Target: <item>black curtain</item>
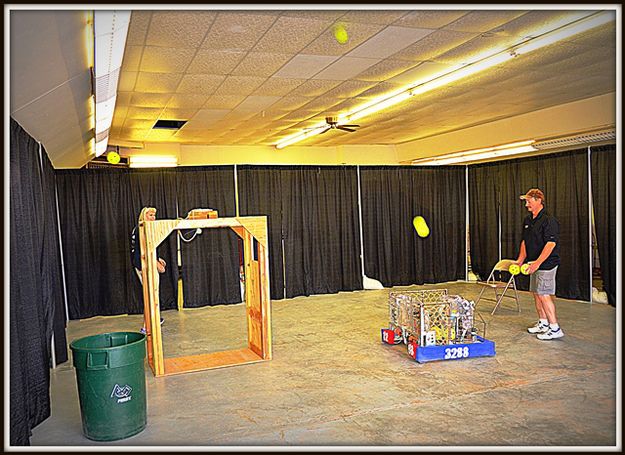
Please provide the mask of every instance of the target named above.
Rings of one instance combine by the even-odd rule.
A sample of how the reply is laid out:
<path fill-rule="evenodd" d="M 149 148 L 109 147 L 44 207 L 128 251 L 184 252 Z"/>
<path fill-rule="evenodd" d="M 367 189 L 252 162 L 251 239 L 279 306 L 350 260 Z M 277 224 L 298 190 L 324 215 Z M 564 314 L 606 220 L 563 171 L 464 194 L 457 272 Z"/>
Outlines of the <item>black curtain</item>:
<path fill-rule="evenodd" d="M 53 231 L 55 227 L 50 212 L 44 207 L 50 201 L 45 193 L 49 188 L 49 182 L 44 176 L 40 159 L 39 144 L 11 118 L 10 123 L 10 318 L 9 326 L 10 338 L 10 444 L 19 446 L 30 445 L 31 429 L 50 416 L 49 377 L 52 329 L 57 296 L 54 287 L 60 278 L 54 274 L 57 269 L 47 267 L 58 258 L 59 251 L 52 251 L 53 243 L 47 235 L 47 231 Z"/>
<path fill-rule="evenodd" d="M 603 289 L 608 295 L 609 305 L 616 306 L 616 238 L 617 234 L 616 229 L 616 146 L 612 145 L 591 147 L 591 169 L 592 197 L 595 228 L 603 285 Z"/>
<path fill-rule="evenodd" d="M 497 173 L 492 171 L 493 164 L 479 166 L 470 166 L 468 170 L 469 176 L 469 237 L 469 246 L 471 270 L 480 280 L 486 280 L 499 257 L 499 195 L 497 181 Z"/>
<path fill-rule="evenodd" d="M 237 166 L 237 177 L 239 200 L 239 209 L 241 216 L 267 216 L 267 225 L 269 240 L 270 295 L 272 300 L 285 299 L 283 260 L 282 235 L 282 192 L 280 166 Z"/>
<path fill-rule="evenodd" d="M 470 166 L 470 213 L 477 215 L 471 217 L 471 239 L 497 233 L 497 221 L 491 218 L 485 219 L 479 216 L 483 203 L 481 197 L 491 191 L 491 179 L 495 182 L 498 206 L 501 216 L 501 258 L 517 259 L 522 233 L 522 222 L 528 212 L 519 196 L 531 188 L 541 188 L 545 195 L 545 210 L 558 219 L 560 228 L 561 263 L 557 275 L 556 296 L 569 299 L 590 300 L 590 289 L 588 211 L 588 163 L 586 150 L 581 150 L 548 155 Z M 472 263 L 487 257 L 490 261 L 481 272 L 488 274 L 498 259 L 497 244 L 492 242 L 482 244 L 493 249 L 487 252 L 480 252 L 471 247 Z M 529 289 L 529 277 L 518 275 L 517 286 L 524 290 Z"/>
<path fill-rule="evenodd" d="M 68 360 L 68 353 L 66 335 L 66 327 L 67 317 L 65 309 L 65 301 L 63 289 L 62 273 L 61 248 L 59 240 L 59 227 L 57 215 L 56 186 L 56 179 L 54 169 L 43 147 L 41 156 L 42 164 L 42 180 L 45 228 L 44 233 L 44 252 L 41 270 L 44 288 L 49 290 L 48 294 L 44 296 L 45 300 L 44 306 L 49 307 L 53 314 L 51 320 L 54 339 L 55 360 L 58 365 Z"/>
<path fill-rule="evenodd" d="M 123 244 L 118 243 L 119 251 L 114 254 L 124 256 L 126 260 L 130 261 L 130 237 L 133 227 L 137 225 L 140 212 L 145 207 L 153 207 L 157 209 L 156 219 L 177 219 L 176 183 L 176 177 L 178 169 L 134 169 L 128 171 L 128 200 L 125 204 L 130 210 L 131 221 L 126 224 L 127 233 Z M 166 272 L 160 275 L 159 290 L 160 311 L 177 308 L 178 282 L 179 273 L 177 265 L 177 252 L 176 233 L 172 232 L 157 248 L 157 255 L 167 262 Z M 136 313 L 144 313 L 142 288 L 137 276 L 129 261 L 129 267 L 123 270 L 132 277 L 131 282 L 132 291 L 130 298 Z"/>
<path fill-rule="evenodd" d="M 451 281 L 465 278 L 465 262 L 466 223 L 465 216 L 465 167 L 428 167 L 364 166 L 360 168 L 365 268 L 365 274 L 369 277 L 379 280 L 385 287 Z M 425 238 L 418 237 L 412 221 L 417 216 L 424 216 L 431 233 Z"/>
<path fill-rule="evenodd" d="M 357 172 L 355 167 L 323 166 L 242 166 L 238 168 L 239 197 L 241 215 L 267 215 L 270 240 L 271 299 L 289 298 L 301 295 L 323 294 L 362 289 L 362 281 L 359 255 L 360 247 L 359 237 Z"/>
<path fill-rule="evenodd" d="M 239 236 L 229 228 L 203 229 L 199 235 L 193 230 L 179 230 L 180 240 L 184 303 L 184 307 L 199 307 L 209 305 L 237 303 L 242 301 L 240 289 L 239 264 Z M 232 217 L 236 216 L 234 181 L 234 166 L 201 167 L 179 168 L 176 174 L 179 217 L 184 219 L 190 210 L 197 208 L 210 208 L 218 211 L 219 217 Z"/>
<path fill-rule="evenodd" d="M 359 231 L 357 167 L 311 166 L 289 166 L 281 169 L 282 204 L 284 241 L 286 296 L 289 298 L 301 295 L 324 294 L 362 289 L 362 275 L 359 255 L 360 247 Z"/>

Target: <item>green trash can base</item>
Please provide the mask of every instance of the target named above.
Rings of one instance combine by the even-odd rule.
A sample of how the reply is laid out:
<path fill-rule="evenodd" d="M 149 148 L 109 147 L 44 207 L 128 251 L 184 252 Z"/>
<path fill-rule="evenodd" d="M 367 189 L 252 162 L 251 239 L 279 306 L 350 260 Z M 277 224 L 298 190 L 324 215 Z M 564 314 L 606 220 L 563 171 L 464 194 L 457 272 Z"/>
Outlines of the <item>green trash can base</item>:
<path fill-rule="evenodd" d="M 73 366 L 75 366 L 80 405 L 83 433 L 89 439 L 97 441 L 112 441 L 126 438 L 138 434 L 147 426 L 147 404 L 144 362 L 146 351 L 145 344 L 146 336 L 138 332 L 113 332 L 82 338 L 69 344 L 73 355 Z"/>

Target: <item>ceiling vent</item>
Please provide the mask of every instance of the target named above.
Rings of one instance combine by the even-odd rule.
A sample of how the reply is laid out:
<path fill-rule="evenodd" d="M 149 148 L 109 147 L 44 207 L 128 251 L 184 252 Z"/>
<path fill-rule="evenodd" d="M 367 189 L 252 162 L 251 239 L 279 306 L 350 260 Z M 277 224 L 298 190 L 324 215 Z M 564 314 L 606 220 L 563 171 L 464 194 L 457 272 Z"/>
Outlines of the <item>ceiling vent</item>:
<path fill-rule="evenodd" d="M 153 127 L 153 129 L 179 129 L 188 121 L 182 120 L 158 120 Z"/>
<path fill-rule="evenodd" d="M 600 142 L 616 141 L 616 135 L 614 130 L 609 131 L 605 131 L 592 133 L 577 134 L 579 135 L 561 137 L 537 142 L 531 145 L 540 150 L 541 150 L 565 147 L 580 145 L 588 145 Z"/>

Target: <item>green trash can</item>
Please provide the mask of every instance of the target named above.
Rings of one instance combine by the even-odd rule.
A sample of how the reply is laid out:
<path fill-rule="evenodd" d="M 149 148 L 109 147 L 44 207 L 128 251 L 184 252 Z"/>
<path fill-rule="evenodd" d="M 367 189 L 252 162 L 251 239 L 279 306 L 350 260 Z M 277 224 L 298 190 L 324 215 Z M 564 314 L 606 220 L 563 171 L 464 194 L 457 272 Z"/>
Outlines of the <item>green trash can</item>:
<path fill-rule="evenodd" d="M 146 335 L 136 332 L 115 332 L 86 337 L 73 341 L 70 345 L 73 355 L 73 364 L 76 370 L 83 432 L 87 438 L 98 441 L 112 441 L 126 438 L 141 432 L 147 424 L 146 387 L 144 364 L 146 350 L 145 343 Z"/>

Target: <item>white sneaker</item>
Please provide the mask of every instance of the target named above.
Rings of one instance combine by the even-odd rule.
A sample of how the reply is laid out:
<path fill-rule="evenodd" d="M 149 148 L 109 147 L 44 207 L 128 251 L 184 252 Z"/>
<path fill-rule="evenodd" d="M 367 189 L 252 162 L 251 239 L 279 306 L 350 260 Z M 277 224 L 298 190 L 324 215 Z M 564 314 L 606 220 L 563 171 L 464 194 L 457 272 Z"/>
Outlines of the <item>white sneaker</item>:
<path fill-rule="evenodd" d="M 561 338 L 565 335 L 564 334 L 561 328 L 558 328 L 558 329 L 554 331 L 553 329 L 549 328 L 549 330 L 545 333 L 541 333 L 537 334 L 537 338 L 544 341 L 545 340 L 550 340 L 554 339 Z"/>
<path fill-rule="evenodd" d="M 527 331 L 532 334 L 542 333 L 546 333 L 549 329 L 549 325 L 538 321 L 534 326 L 527 328 Z"/>

